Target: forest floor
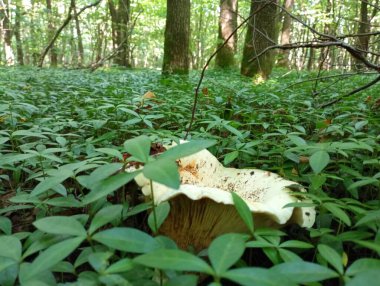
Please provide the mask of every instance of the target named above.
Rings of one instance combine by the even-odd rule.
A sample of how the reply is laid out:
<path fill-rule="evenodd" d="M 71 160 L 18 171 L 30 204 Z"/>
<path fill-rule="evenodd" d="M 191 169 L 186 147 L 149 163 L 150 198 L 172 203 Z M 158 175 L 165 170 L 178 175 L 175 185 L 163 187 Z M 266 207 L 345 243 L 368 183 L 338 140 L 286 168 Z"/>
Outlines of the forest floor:
<path fill-rule="evenodd" d="M 84 207 L 81 200 L 91 188 L 83 178 L 108 164 L 124 162 L 124 141 L 142 135 L 147 135 L 152 142 L 168 143 L 174 139 L 183 138 L 190 120 L 195 87 L 199 78 L 199 72 L 192 72 L 189 77 L 174 76 L 162 77 L 158 71 L 144 70 L 100 70 L 93 73 L 79 70 L 19 68 L 0 68 L 0 233 L 6 234 L 0 238 L 0 285 L 12 285 L 16 278 L 21 283 L 30 279 L 54 286 L 54 281 L 73 281 L 87 279 L 111 286 L 111 273 L 134 285 L 151 280 L 154 272 L 145 270 L 158 266 L 142 262 L 138 269 L 128 263 L 119 269 L 105 273 L 104 269 L 125 255 L 116 254 L 108 249 L 138 253 L 120 248 L 99 238 L 94 246 L 83 248 L 78 237 L 62 240 L 62 235 L 76 235 L 82 231 L 76 222 L 87 223 L 86 211 L 91 217 L 104 206 L 104 198 L 116 205 L 120 200 L 111 197 L 116 187 L 104 194 L 103 198 Z M 278 246 L 262 247 L 263 263 L 248 258 L 240 266 L 280 266 L 300 258 L 323 266 L 324 272 L 307 283 L 329 279 L 332 286 L 338 280 L 366 282 L 380 264 L 380 188 L 380 84 L 324 108 L 321 106 L 371 81 L 376 76 L 369 74 L 340 76 L 342 71 L 323 72 L 321 81 L 311 81 L 318 73 L 276 70 L 269 81 L 257 84 L 233 71 L 208 70 L 204 79 L 190 139 L 213 139 L 218 143 L 208 149 L 226 166 L 241 168 L 256 168 L 275 172 L 286 178 L 304 185 L 318 212 L 315 226 L 307 231 L 296 230 L 296 233 L 273 233 L 265 239 L 272 243 L 278 238 Z M 45 228 L 38 221 L 50 217 L 69 217 L 72 230 L 48 231 L 57 221 Z M 286 252 L 279 245 L 286 235 L 297 241 L 308 243 L 304 250 L 300 243 Z M 369 275 L 342 270 L 361 260 L 360 268 Z M 228 273 L 222 277 L 247 286 L 242 278 Z M 132 221 L 127 224 L 148 233 L 147 227 Z M 15 248 L 3 257 L 1 251 L 8 251 L 1 244 L 6 242 Z M 52 258 L 51 252 L 62 251 L 66 256 Z M 280 271 L 294 273 L 296 269 L 284 267 Z M 132 278 L 128 274 L 131 269 L 141 276 Z M 91 258 L 89 253 L 83 254 L 83 249 L 99 254 Z M 324 246 L 336 250 L 330 257 Z M 135 213 L 146 210 L 149 206 L 143 204 Z M 165 273 L 171 279 L 177 279 L 173 273 Z M 217 281 L 221 278 L 204 270 Z M 155 95 L 143 98 L 149 90 Z M 288 285 L 306 282 L 293 280 Z M 110 169 L 104 180 L 115 172 Z M 84 268 L 88 272 L 97 274 L 81 274 Z M 339 274 L 329 276 L 327 270 Z M 186 269 L 197 273 L 203 270 Z"/>

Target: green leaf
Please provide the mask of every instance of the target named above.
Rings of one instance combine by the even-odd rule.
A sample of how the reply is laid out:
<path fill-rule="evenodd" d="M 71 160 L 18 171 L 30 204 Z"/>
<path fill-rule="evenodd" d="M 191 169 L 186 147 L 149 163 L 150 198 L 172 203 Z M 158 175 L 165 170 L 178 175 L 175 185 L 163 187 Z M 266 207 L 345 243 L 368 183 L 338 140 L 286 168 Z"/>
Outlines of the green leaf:
<path fill-rule="evenodd" d="M 154 234 L 158 232 L 158 230 L 169 214 L 170 210 L 170 204 L 167 202 L 163 202 L 156 206 L 149 215 L 148 220 L 148 224 Z M 156 215 L 156 220 L 155 222 L 154 215 Z"/>
<path fill-rule="evenodd" d="M 349 185 L 348 190 L 352 190 L 363 186 L 369 185 L 373 185 L 377 186 L 379 185 L 379 181 L 377 179 L 373 178 L 367 178 L 355 182 Z"/>
<path fill-rule="evenodd" d="M 125 272 L 130 270 L 134 268 L 135 266 L 135 265 L 132 260 L 133 259 L 128 258 L 124 258 L 119 260 L 115 263 L 109 266 L 104 272 L 106 274 L 111 274 Z"/>
<path fill-rule="evenodd" d="M 1 216 L 0 217 L 0 231 L 7 235 L 11 235 L 12 231 L 12 222 L 9 218 Z"/>
<path fill-rule="evenodd" d="M 19 161 L 23 161 L 37 156 L 34 154 L 7 154 L 9 155 L 0 156 L 0 165 L 3 166 L 8 164 L 12 164 Z"/>
<path fill-rule="evenodd" d="M 192 141 L 177 145 L 164 152 L 163 154 L 158 157 L 161 159 L 167 159 L 174 160 L 182 158 L 196 153 L 207 148 L 212 146 L 216 144 L 216 140 L 192 140 Z"/>
<path fill-rule="evenodd" d="M 6 235 L 2 236 L 0 236 L 0 256 L 4 257 L 9 258 L 17 262 L 19 262 L 21 257 L 22 251 L 22 246 L 20 240 L 14 236 Z"/>
<path fill-rule="evenodd" d="M 82 242 L 84 238 L 82 237 L 78 237 L 74 238 L 68 239 L 58 243 L 51 246 L 40 254 L 33 262 L 30 266 L 30 268 L 27 274 L 27 277 L 31 278 L 36 275 L 44 271 L 52 268 L 56 264 L 64 259 L 74 251 Z"/>
<path fill-rule="evenodd" d="M 11 134 L 11 137 L 20 136 L 30 137 L 34 137 L 46 139 L 48 138 L 46 136 L 36 132 L 34 132 L 27 130 L 17 130 Z"/>
<path fill-rule="evenodd" d="M 289 240 L 280 244 L 280 247 L 283 248 L 296 248 L 305 249 L 314 248 L 314 246 L 312 244 L 301 241 L 295 240 Z"/>
<path fill-rule="evenodd" d="M 196 275 L 186 274 L 188 275 L 179 275 L 172 278 L 167 282 L 163 285 L 168 286 L 197 286 L 198 276 Z"/>
<path fill-rule="evenodd" d="M 288 262 L 276 265 L 273 267 L 271 269 L 291 279 L 295 282 L 301 284 L 322 281 L 327 279 L 334 278 L 339 276 L 339 274 L 332 270 L 323 266 L 316 264 L 308 262 L 301 261 L 301 262 L 298 261 L 294 262 Z"/>
<path fill-rule="evenodd" d="M 136 171 L 136 172 L 129 173 L 125 172 L 112 176 L 96 184 L 92 191 L 87 195 L 84 197 L 83 202 L 85 204 L 89 204 L 101 198 L 105 197 L 121 187 L 126 184 L 133 179 L 136 175 L 140 173 L 140 171 Z"/>
<path fill-rule="evenodd" d="M 351 280 L 346 283 L 346 286 L 358 286 L 369 285 L 373 286 L 375 285 L 379 285 L 380 278 L 380 274 L 379 269 L 373 269 L 371 270 L 367 270 L 362 272 L 357 275 Z"/>
<path fill-rule="evenodd" d="M 241 285 L 246 286 L 279 286 L 277 285 L 286 286 L 296 286 L 296 283 L 292 282 L 286 277 L 272 270 L 268 269 L 253 267 L 248 268 L 239 268 L 230 270 L 223 274 L 223 277 Z"/>
<path fill-rule="evenodd" d="M 146 233 L 134 228 L 117 227 L 100 232 L 95 234 L 92 239 L 101 243 L 111 248 L 123 251 L 135 253 L 144 253 L 149 252 L 160 247 L 159 243 L 152 237 Z"/>
<path fill-rule="evenodd" d="M 144 163 L 148 162 L 150 152 L 151 144 L 150 138 L 144 135 L 142 135 L 131 139 L 130 139 L 124 142 L 124 147 L 125 151 L 132 155 L 134 160 Z"/>
<path fill-rule="evenodd" d="M 316 152 L 310 157 L 309 162 L 310 165 L 314 172 L 315 173 L 320 173 L 328 164 L 330 160 L 330 158 L 329 154 L 325 151 L 321 150 Z"/>
<path fill-rule="evenodd" d="M 323 206 L 325 208 L 335 217 L 339 219 L 344 222 L 347 226 L 351 226 L 351 221 L 349 217 L 346 213 L 346 212 L 342 210 L 339 206 L 339 205 L 332 203 L 324 203 Z"/>
<path fill-rule="evenodd" d="M 308 145 L 307 144 L 306 141 L 302 138 L 298 136 L 294 135 L 287 135 L 287 136 L 293 144 L 294 144 L 299 147 L 304 146 Z"/>
<path fill-rule="evenodd" d="M 332 248 L 328 246 L 323 244 L 319 244 L 317 248 L 318 248 L 318 251 L 323 258 L 331 265 L 341 274 L 343 274 L 343 258 Z"/>
<path fill-rule="evenodd" d="M 254 223 L 252 213 L 249 208 L 248 206 L 243 199 L 239 197 L 240 196 L 233 192 L 231 193 L 233 200 L 234 204 L 236 209 L 243 221 L 246 225 L 248 229 L 253 236 L 254 233 Z"/>
<path fill-rule="evenodd" d="M 99 211 L 98 211 L 94 217 L 88 230 L 88 232 L 90 235 L 95 231 L 106 224 L 111 222 L 116 219 L 120 219 L 122 214 L 123 206 L 121 205 L 111 205 L 103 208 Z"/>
<path fill-rule="evenodd" d="M 227 165 L 235 160 L 239 155 L 239 151 L 235 151 L 231 152 L 225 155 L 223 162 L 225 166 L 226 165 Z"/>
<path fill-rule="evenodd" d="M 123 165 L 122 163 L 110 163 L 112 164 L 107 164 L 99 167 L 94 170 L 88 177 L 88 182 L 89 180 L 88 187 L 90 189 L 95 186 L 96 186 L 96 183 L 109 177 L 122 169 Z"/>
<path fill-rule="evenodd" d="M 88 257 L 89 264 L 91 265 L 93 269 L 100 273 L 104 272 L 107 267 L 109 264 L 108 260 L 112 257 L 113 253 L 111 252 L 94 252 L 96 253 L 91 253 Z"/>
<path fill-rule="evenodd" d="M 181 250 L 175 249 L 159 249 L 152 252 L 138 256 L 133 261 L 145 266 L 155 268 L 168 270 L 197 272 L 206 273 L 212 275 L 213 271 L 211 267 L 204 261 L 200 258 L 190 253 Z"/>
<path fill-rule="evenodd" d="M 364 224 L 373 223 L 379 223 L 380 221 L 380 210 L 375 210 L 377 211 L 368 211 L 364 214 L 366 215 L 360 219 L 355 225 L 357 227 Z"/>
<path fill-rule="evenodd" d="M 372 250 L 377 252 L 378 255 L 380 255 L 380 244 L 377 242 L 370 241 L 356 240 L 351 240 L 354 242 L 359 245 Z"/>
<path fill-rule="evenodd" d="M 173 160 L 169 159 L 159 159 L 154 161 L 147 164 L 143 169 L 143 173 L 145 177 L 152 180 L 156 182 L 167 186 L 174 189 L 178 189 L 180 186 L 180 177 L 177 164 Z"/>
<path fill-rule="evenodd" d="M 33 224 L 36 228 L 44 232 L 54 234 L 70 235 L 86 237 L 86 232 L 84 228 L 81 223 L 77 220 L 71 217 L 67 216 L 50 216 L 52 217 L 47 217 L 37 220 Z"/>
<path fill-rule="evenodd" d="M 363 258 L 353 262 L 348 268 L 346 271 L 345 275 L 350 276 L 354 276 L 366 271 L 371 270 L 379 270 L 380 268 L 380 261 L 379 259 L 369 258 Z M 371 285 L 373 284 L 368 284 Z"/>
<path fill-rule="evenodd" d="M 115 157 L 119 159 L 119 160 L 123 160 L 123 156 L 120 151 L 116 150 L 117 149 L 107 148 L 99 148 L 95 149 L 95 151 L 109 155 L 113 157 Z"/>
<path fill-rule="evenodd" d="M 68 178 L 72 176 L 74 176 L 73 172 L 68 170 L 66 170 L 62 172 L 60 176 L 54 177 L 50 177 L 42 181 L 35 187 L 31 193 L 31 196 L 37 196 L 49 190 L 58 185 Z"/>
<path fill-rule="evenodd" d="M 18 262 L 10 258 L 6 257 L 0 256 L 0 276 L 3 275 L 5 275 L 5 273 L 2 273 L 2 272 L 11 266 L 19 265 L 18 264 Z M 1 283 L 1 279 L 0 282 Z M 0 284 L 1 285 L 3 284 Z"/>
<path fill-rule="evenodd" d="M 244 252 L 245 248 L 245 239 L 243 235 L 239 234 L 235 234 L 231 233 L 222 235 L 213 240 L 208 250 L 208 255 L 214 270 L 217 275 L 219 276 L 226 271 L 237 262 Z"/>

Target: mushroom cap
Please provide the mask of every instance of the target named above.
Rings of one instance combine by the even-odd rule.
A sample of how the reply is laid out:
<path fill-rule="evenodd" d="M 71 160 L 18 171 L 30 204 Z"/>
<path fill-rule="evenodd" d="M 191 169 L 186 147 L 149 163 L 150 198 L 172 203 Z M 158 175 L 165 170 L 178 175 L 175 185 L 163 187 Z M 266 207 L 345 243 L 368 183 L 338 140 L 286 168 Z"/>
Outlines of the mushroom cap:
<path fill-rule="evenodd" d="M 195 154 L 179 159 L 179 170 L 181 181 L 181 185 L 179 189 L 175 190 L 158 183 L 153 182 L 155 204 L 170 200 L 174 197 L 182 194 L 193 200 L 199 200 L 203 198 L 207 198 L 219 203 L 227 205 L 233 205 L 231 192 L 235 192 L 245 201 L 252 212 L 266 214 L 278 225 L 284 225 L 288 223 L 296 223 L 302 227 L 311 227 L 315 221 L 315 209 L 311 207 L 296 208 L 292 207 L 283 208 L 286 204 L 302 201 L 291 193 L 295 190 L 301 192 L 305 192 L 301 185 L 295 182 L 284 179 L 278 175 L 270 172 L 257 169 L 246 169 L 224 168 L 222 164 L 208 150 L 203 150 Z M 135 179 L 145 196 L 150 196 L 150 190 L 149 181 L 141 173 Z"/>

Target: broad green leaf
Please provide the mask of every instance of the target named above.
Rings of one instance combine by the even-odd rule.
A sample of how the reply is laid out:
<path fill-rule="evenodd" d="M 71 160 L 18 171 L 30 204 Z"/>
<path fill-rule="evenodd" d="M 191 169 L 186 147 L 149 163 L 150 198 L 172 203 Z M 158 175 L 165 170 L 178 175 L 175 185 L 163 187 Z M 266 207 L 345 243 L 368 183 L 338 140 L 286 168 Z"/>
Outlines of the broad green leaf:
<path fill-rule="evenodd" d="M 44 232 L 54 234 L 71 235 L 75 236 L 79 236 L 86 237 L 86 232 L 84 228 L 80 222 L 72 217 L 66 216 L 50 216 L 52 217 L 47 217 L 37 220 L 33 224 L 36 228 Z"/>
<path fill-rule="evenodd" d="M 140 173 L 140 171 L 136 171 L 136 172 L 129 173 L 125 172 L 112 176 L 98 183 L 90 193 L 84 197 L 83 202 L 83 204 L 89 204 L 101 198 L 105 197 L 121 187 L 126 184 L 133 179 L 136 175 Z"/>
<path fill-rule="evenodd" d="M 186 274 L 188 275 L 181 275 L 175 276 L 165 283 L 164 286 L 196 286 L 198 281 L 198 276 L 196 275 Z"/>
<path fill-rule="evenodd" d="M 334 249 L 328 246 L 323 244 L 319 244 L 317 248 L 321 256 L 331 265 L 341 274 L 343 274 L 343 260 L 342 256 L 337 253 Z"/>
<path fill-rule="evenodd" d="M 303 261 L 301 257 L 300 257 L 295 253 L 286 249 L 280 248 L 278 249 L 277 250 L 279 255 L 284 262 L 290 262 L 299 261 Z"/>
<path fill-rule="evenodd" d="M 346 286 L 364 286 L 362 285 L 372 286 L 379 285 L 380 277 L 380 273 L 379 269 L 373 269 L 369 270 L 366 270 L 362 272 L 357 274 L 354 278 L 346 283 Z"/>
<path fill-rule="evenodd" d="M 17 136 L 34 137 L 46 139 L 48 138 L 44 135 L 40 133 L 27 130 L 16 130 L 18 131 L 14 131 L 11 135 L 13 137 Z"/>
<path fill-rule="evenodd" d="M 309 163 L 315 174 L 316 173 L 317 174 L 321 172 L 328 164 L 330 160 L 330 156 L 329 155 L 326 151 L 323 150 L 315 152 L 311 157 L 310 156 Z"/>
<path fill-rule="evenodd" d="M 64 181 L 68 178 L 72 176 L 74 176 L 73 172 L 68 170 L 62 170 L 60 176 L 52 177 L 50 177 L 42 181 L 35 187 L 31 193 L 31 196 L 37 196 L 51 189 Z"/>
<path fill-rule="evenodd" d="M 247 205 L 243 199 L 239 197 L 236 193 L 232 192 L 231 194 L 236 209 L 243 221 L 246 225 L 248 229 L 253 236 L 254 233 L 254 223 L 252 213 Z"/>
<path fill-rule="evenodd" d="M 60 261 L 62 262 L 58 262 L 54 267 L 53 266 L 51 270 L 52 272 L 67 273 L 74 274 L 75 276 L 75 269 L 73 265 L 69 262 L 65 261 Z"/>
<path fill-rule="evenodd" d="M 207 148 L 212 146 L 216 144 L 216 140 L 192 140 L 192 141 L 181 144 L 180 144 L 169 149 L 162 154 L 159 158 L 163 158 L 173 160 L 179 159 L 196 153 Z"/>
<path fill-rule="evenodd" d="M 372 250 L 377 252 L 378 255 L 380 255 L 380 244 L 377 242 L 370 241 L 358 240 L 351 240 L 354 242 L 359 245 Z"/>
<path fill-rule="evenodd" d="M 158 232 L 158 230 L 169 214 L 170 210 L 170 204 L 167 202 L 163 202 L 156 206 L 149 215 L 148 220 L 148 224 L 154 234 Z"/>
<path fill-rule="evenodd" d="M 307 144 L 306 141 L 302 138 L 298 136 L 294 135 L 287 135 L 287 136 L 293 144 L 294 144 L 299 147 L 304 146 L 308 145 Z"/>
<path fill-rule="evenodd" d="M 373 223 L 375 222 L 380 223 L 380 210 L 375 210 L 377 211 L 367 211 L 364 216 L 354 225 L 357 227 L 364 224 Z"/>
<path fill-rule="evenodd" d="M 138 263 L 145 266 L 155 268 L 168 270 L 183 271 L 199 272 L 213 275 L 213 270 L 205 261 L 198 257 L 190 253 L 181 250 L 175 249 L 159 249 L 139 256 L 134 258 L 134 262 Z"/>
<path fill-rule="evenodd" d="M 5 274 L 2 272 L 11 266 L 18 265 L 19 262 L 7 257 L 0 256 L 0 276 Z M 1 279 L 0 282 L 1 283 Z M 3 284 L 0 284 L 1 285 Z"/>
<path fill-rule="evenodd" d="M 270 269 L 274 270 L 277 273 L 283 274 L 284 276 L 288 277 L 294 281 L 294 282 L 302 284 L 321 281 L 332 278 L 338 277 L 339 274 L 332 270 L 324 266 L 313 263 L 303 261 L 299 262 L 288 262 L 276 265 Z"/>
<path fill-rule="evenodd" d="M 0 156 L 0 165 L 3 166 L 8 164 L 12 164 L 19 161 L 23 161 L 37 156 L 34 154 L 7 154 L 9 155 Z"/>
<path fill-rule="evenodd" d="M 93 269 L 100 273 L 104 272 L 107 267 L 108 267 L 109 263 L 108 259 L 109 260 L 112 257 L 113 253 L 111 252 L 94 252 L 96 253 L 91 253 L 88 257 L 89 264 L 91 265 Z"/>
<path fill-rule="evenodd" d="M 2 216 L 0 216 L 0 231 L 7 235 L 11 235 L 12 231 L 12 222 L 9 218 Z"/>
<path fill-rule="evenodd" d="M 132 260 L 133 259 L 128 258 L 124 258 L 119 260 L 115 263 L 109 266 L 104 272 L 104 273 L 109 274 L 119 273 L 128 271 L 134 268 L 135 266 L 135 265 Z"/>
<path fill-rule="evenodd" d="M 168 159 L 158 159 L 145 165 L 143 169 L 143 173 L 145 177 L 152 180 L 156 182 L 167 186 L 174 189 L 178 189 L 180 186 L 180 178 L 177 165 L 174 160 Z"/>
<path fill-rule="evenodd" d="M 10 258 L 0 256 L 0 285 L 5 286 L 11 286 L 15 285 L 15 282 L 18 276 L 19 270 L 19 262 L 16 261 Z"/>
<path fill-rule="evenodd" d="M 145 163 L 149 162 L 148 161 L 150 152 L 151 144 L 150 138 L 144 135 L 142 135 L 131 139 L 130 139 L 124 142 L 124 148 L 126 152 L 133 156 L 134 160 Z"/>
<path fill-rule="evenodd" d="M 339 206 L 339 205 L 332 203 L 324 203 L 323 206 L 324 207 L 335 217 L 339 219 L 344 222 L 347 226 L 351 226 L 351 221 L 349 217 L 346 213 L 346 212 L 342 210 Z"/>
<path fill-rule="evenodd" d="M 369 185 L 373 185 L 378 186 L 380 181 L 374 178 L 367 178 L 355 182 L 350 185 L 349 184 L 348 190 L 352 190 L 363 186 Z"/>
<path fill-rule="evenodd" d="M 239 155 L 239 151 L 235 151 L 231 152 L 225 155 L 223 162 L 225 166 L 226 165 L 227 165 L 235 160 Z"/>
<path fill-rule="evenodd" d="M 105 245 L 111 248 L 123 251 L 135 253 L 144 253 L 149 252 L 160 247 L 159 243 L 152 237 L 146 233 L 134 228 L 116 227 L 95 234 L 92 239 Z"/>
<path fill-rule="evenodd" d="M 295 240 L 289 240 L 280 244 L 280 247 L 283 248 L 296 248 L 305 249 L 314 248 L 314 246 L 312 244 L 301 241 Z"/>
<path fill-rule="evenodd" d="M 350 276 L 354 276 L 366 271 L 371 270 L 379 270 L 380 268 L 380 261 L 379 259 L 369 258 L 363 258 L 353 262 L 348 268 L 346 271 L 345 275 Z"/>
<path fill-rule="evenodd" d="M 120 151 L 116 150 L 117 149 L 107 148 L 98 148 L 94 150 L 101 153 L 102 153 L 118 158 L 119 160 L 123 160 L 123 156 Z"/>
<path fill-rule="evenodd" d="M 30 278 L 44 271 L 52 268 L 56 264 L 64 259 L 74 251 L 82 242 L 84 238 L 82 237 L 77 237 L 75 238 L 71 238 L 60 242 L 51 246 L 47 249 L 38 255 L 31 265 L 29 271 L 27 275 Z"/>
<path fill-rule="evenodd" d="M 286 286 L 296 286 L 296 283 L 292 282 L 291 280 L 275 271 L 268 269 L 253 267 L 248 268 L 239 268 L 230 270 L 223 274 L 223 277 L 241 285 L 246 286 L 279 286 L 277 285 Z"/>
<path fill-rule="evenodd" d="M 208 255 L 212 266 L 216 274 L 220 276 L 221 275 L 237 262 L 239 258 L 243 255 L 245 248 L 245 239 L 243 235 L 239 234 L 235 234 L 225 234 L 220 236 L 213 240 L 208 250 Z"/>
<path fill-rule="evenodd" d="M 14 236 L 6 235 L 2 236 L 0 236 L 0 256 L 4 257 L 9 258 L 17 262 L 19 262 L 21 257 L 22 251 L 22 246 L 20 240 Z"/>
<path fill-rule="evenodd" d="M 121 205 L 111 205 L 103 208 L 99 211 L 98 211 L 94 217 L 88 230 L 88 232 L 90 235 L 95 231 L 106 224 L 111 222 L 116 219 L 120 219 L 122 214 L 123 206 Z"/>

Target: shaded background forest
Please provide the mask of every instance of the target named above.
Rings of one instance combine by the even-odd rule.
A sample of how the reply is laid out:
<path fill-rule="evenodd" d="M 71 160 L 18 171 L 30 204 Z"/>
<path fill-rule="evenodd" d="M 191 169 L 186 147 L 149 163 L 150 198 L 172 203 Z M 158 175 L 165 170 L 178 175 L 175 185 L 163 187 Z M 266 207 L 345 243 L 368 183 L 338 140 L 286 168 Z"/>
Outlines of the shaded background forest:
<path fill-rule="evenodd" d="M 215 49 L 228 37 L 235 28 L 268 1 L 256 0 L 224 0 L 220 1 L 204 0 L 191 1 L 187 0 L 176 1 L 152 0 L 131 1 L 127 0 L 106 0 L 93 2 L 78 0 L 63 1 L 15 0 L 0 0 L 1 36 L 0 59 L 1 65 L 37 65 L 69 67 L 109 66 L 114 65 L 138 68 L 163 68 L 166 21 L 175 23 L 175 29 L 181 29 L 174 18 L 183 19 L 185 35 L 183 39 L 173 33 L 167 37 L 172 39 L 170 50 L 175 51 L 176 47 L 188 55 L 188 67 L 192 69 L 200 69 Z M 340 41 L 356 48 L 372 63 L 378 66 L 380 45 L 379 36 L 380 17 L 378 0 L 323 0 L 319 1 L 309 0 L 296 1 L 292 0 L 275 1 L 260 11 L 232 37 L 216 58 L 216 65 L 223 67 L 240 67 L 242 74 L 251 75 L 255 74 L 250 66 L 249 60 L 267 47 L 278 43 L 282 45 L 295 44 L 300 48 L 277 51 L 273 60 L 274 52 L 267 53 L 258 60 L 259 70 L 264 70 L 264 77 L 269 74 L 274 60 L 279 65 L 295 69 L 341 69 L 350 70 L 357 66 L 355 58 L 337 45 L 325 44 L 331 39 L 324 39 L 312 31 L 336 36 Z M 323 44 L 316 49 L 311 46 L 319 43 Z M 267 58 L 269 58 L 269 67 L 265 69 Z M 41 61 L 43 53 L 47 52 L 46 58 Z M 182 13 L 171 13 L 177 9 Z M 185 12 L 191 7 L 189 15 Z M 56 35 L 56 39 L 52 45 L 52 40 Z M 178 47 L 181 42 L 185 47 Z M 188 52 L 185 50 L 188 41 Z M 293 14 L 288 14 L 285 9 Z"/>

